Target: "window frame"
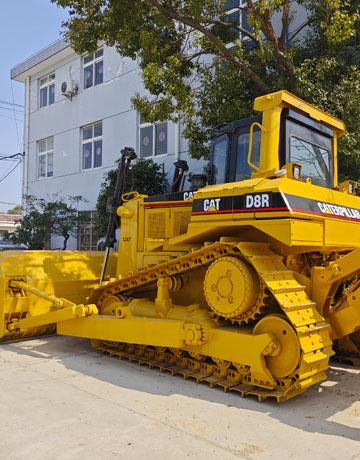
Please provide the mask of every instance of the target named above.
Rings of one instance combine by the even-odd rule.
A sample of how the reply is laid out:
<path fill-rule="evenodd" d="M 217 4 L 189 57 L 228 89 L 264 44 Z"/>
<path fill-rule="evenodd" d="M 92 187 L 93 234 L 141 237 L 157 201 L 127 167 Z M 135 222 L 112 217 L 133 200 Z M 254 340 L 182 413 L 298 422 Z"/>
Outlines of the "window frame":
<path fill-rule="evenodd" d="M 87 171 L 102 168 L 103 150 L 103 125 L 102 120 L 81 127 L 81 171 Z M 91 166 L 87 168 L 84 168 L 84 145 L 91 143 Z M 96 153 L 95 148 L 95 143 L 101 141 L 101 163 L 99 166 L 95 166 L 95 157 Z M 92 127 L 92 137 L 84 139 L 84 130 Z M 101 125 L 101 135 L 95 136 L 95 126 Z"/>
<path fill-rule="evenodd" d="M 234 4 L 234 6 L 226 11 L 226 13 L 230 18 L 234 13 L 238 12 L 238 16 L 237 25 L 241 27 L 245 30 L 249 31 L 250 27 L 247 22 L 247 13 L 245 10 L 241 10 L 241 8 L 247 9 L 247 4 L 246 0 L 231 0 Z M 245 34 L 237 30 L 238 36 L 238 40 L 242 40 L 251 41 L 249 37 Z M 235 46 L 234 42 L 225 44 L 227 48 L 231 48 Z"/>
<path fill-rule="evenodd" d="M 291 137 L 295 137 L 315 146 L 325 149 L 329 152 L 329 170 L 330 182 L 323 188 L 334 189 L 334 157 L 333 140 L 334 134 L 333 129 L 327 127 L 312 119 L 306 117 L 290 109 L 285 108 L 282 110 L 281 121 L 280 138 L 279 155 L 280 167 L 285 164 L 291 162 L 290 145 Z"/>
<path fill-rule="evenodd" d="M 165 156 L 169 154 L 169 147 L 168 143 L 169 139 L 168 132 L 169 124 L 168 120 L 164 121 L 159 121 L 154 123 L 146 122 L 141 122 L 141 117 L 139 114 L 139 150 L 138 148 L 140 158 L 157 158 Z M 141 130 L 145 128 L 150 128 L 148 127 L 152 127 L 152 154 L 147 156 L 143 156 L 142 151 L 142 144 L 141 140 L 142 138 L 141 134 Z M 166 153 L 161 153 L 157 154 L 156 152 L 158 143 L 157 142 L 157 129 L 161 124 L 166 124 Z"/>
<path fill-rule="evenodd" d="M 55 102 L 55 86 L 56 74 L 55 72 L 51 72 L 43 77 L 39 78 L 39 107 L 40 109 L 54 104 Z M 42 90 L 45 89 L 45 87 L 47 91 L 46 96 L 46 104 L 42 105 Z M 53 100 L 52 102 L 50 98 L 51 94 L 51 89 L 52 85 L 54 88 L 54 95 Z M 43 81 L 46 80 L 45 82 Z"/>
<path fill-rule="evenodd" d="M 211 185 L 222 184 L 226 184 L 229 172 L 229 151 L 231 143 L 228 133 L 225 133 L 217 138 L 211 145 L 211 163 L 212 167 L 211 174 Z M 215 163 L 214 165 L 216 148 L 222 141 L 226 141 L 225 161 L 224 168 L 224 180 L 218 182 L 217 179 L 218 174 L 215 169 Z"/>
<path fill-rule="evenodd" d="M 88 222 L 82 225 L 78 228 L 77 237 L 77 250 L 86 251 L 97 251 L 97 246 L 98 240 L 95 228 L 95 223 L 97 216 L 97 210 L 81 210 L 83 211 L 78 211 L 78 215 L 83 214 L 89 213 L 90 218 Z M 83 242 L 84 237 L 89 237 L 89 242 L 86 247 Z M 89 231 L 87 235 L 86 231 Z"/>
<path fill-rule="evenodd" d="M 104 69 L 104 47 L 100 47 L 93 53 L 89 54 L 85 54 L 82 58 L 82 70 L 83 68 L 82 77 L 83 89 L 85 90 L 99 85 L 104 82 L 104 76 L 103 69 L 101 74 L 102 78 L 100 82 L 96 82 L 96 68 L 99 63 L 102 62 L 102 66 Z M 92 74 L 91 79 L 92 80 L 91 85 L 87 86 L 86 81 L 85 70 L 91 67 Z M 97 58 L 96 55 L 101 52 L 101 53 Z M 87 63 L 85 61 L 88 59 Z"/>
<path fill-rule="evenodd" d="M 225 183 L 233 182 L 236 181 L 237 154 L 238 152 L 238 138 L 240 134 L 249 133 L 251 125 L 255 122 L 262 124 L 262 115 L 241 120 L 237 120 L 220 128 L 211 138 L 211 142 L 210 163 L 213 164 L 214 146 L 217 141 L 225 135 L 229 137 L 230 143 L 228 147 L 228 156 L 226 166 L 226 176 Z M 211 184 L 214 184 L 214 172 L 211 170 Z"/>
<path fill-rule="evenodd" d="M 235 168 L 233 177 L 230 179 L 236 182 L 244 180 L 251 179 L 253 169 L 248 163 L 248 152 L 250 141 L 250 131 L 252 123 L 237 130 L 235 134 L 236 150 L 236 155 L 234 155 Z M 254 126 L 253 132 L 252 145 L 252 149 L 250 158 L 250 162 L 256 166 L 260 168 L 261 153 L 262 131 L 258 126 Z M 241 136 L 248 136 L 247 148 L 244 152 L 243 161 L 246 170 L 239 170 L 238 167 L 241 161 L 239 149 L 239 140 Z M 256 150 L 257 146 L 259 148 Z"/>
<path fill-rule="evenodd" d="M 41 180 L 46 179 L 53 177 L 54 177 L 54 139 L 53 135 L 43 139 L 38 140 L 37 143 L 37 180 Z M 45 175 L 43 176 L 40 175 L 40 157 L 45 157 Z M 51 174 L 49 174 L 49 156 L 52 155 L 52 167 Z M 46 142 L 46 150 L 44 150 L 40 152 L 40 146 L 42 142 Z M 48 148 L 48 143 L 51 139 L 52 143 L 52 148 Z"/>
<path fill-rule="evenodd" d="M 298 163 L 302 165 L 302 172 L 303 180 L 309 177 L 312 184 L 320 186 L 324 188 L 333 188 L 333 181 L 331 172 L 332 160 L 332 152 L 329 148 L 325 147 L 323 143 L 310 142 L 309 139 L 296 134 L 291 133 L 289 137 L 289 158 L 290 162 Z M 324 161 L 327 168 L 327 172 L 325 173 L 321 171 L 325 177 L 321 177 L 319 173 L 320 181 L 324 181 L 321 184 L 317 183 L 317 178 L 305 174 L 305 164 L 297 158 L 293 158 L 292 143 L 293 138 L 304 143 L 312 147 L 312 148 L 316 147 L 326 152 L 326 162 L 324 158 L 323 152 L 321 152 Z M 316 165 L 314 165 L 314 171 L 316 171 Z M 321 167 L 318 161 L 317 164 L 321 169 Z M 312 158 L 309 156 L 309 161 Z"/>

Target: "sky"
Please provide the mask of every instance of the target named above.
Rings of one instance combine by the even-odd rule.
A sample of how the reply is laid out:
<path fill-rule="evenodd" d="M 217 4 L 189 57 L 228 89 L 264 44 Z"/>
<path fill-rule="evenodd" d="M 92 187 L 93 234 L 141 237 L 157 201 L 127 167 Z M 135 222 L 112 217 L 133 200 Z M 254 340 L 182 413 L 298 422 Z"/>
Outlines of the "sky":
<path fill-rule="evenodd" d="M 10 69 L 60 38 L 61 24 L 67 17 L 66 11 L 58 7 L 49 0 L 0 0 L 1 25 L 0 30 L 0 55 L 1 59 L 0 72 L 0 137 L 1 141 L 0 152 L 0 212 L 6 212 L 17 204 L 21 204 L 22 162 L 18 161 L 19 156 L 12 159 L 6 159 L 2 157 L 13 155 L 23 151 L 24 97 L 25 84 L 10 79 Z"/>

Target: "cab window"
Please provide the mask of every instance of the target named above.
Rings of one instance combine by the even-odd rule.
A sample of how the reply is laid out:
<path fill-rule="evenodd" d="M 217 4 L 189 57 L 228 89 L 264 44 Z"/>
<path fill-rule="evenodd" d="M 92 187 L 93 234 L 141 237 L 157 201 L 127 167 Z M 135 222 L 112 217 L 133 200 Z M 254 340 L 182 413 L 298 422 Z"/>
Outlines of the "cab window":
<path fill-rule="evenodd" d="M 228 145 L 228 137 L 223 137 L 213 145 L 213 175 L 212 184 L 221 184 L 226 182 L 227 159 Z"/>
<path fill-rule="evenodd" d="M 303 180 L 310 179 L 312 184 L 327 188 L 333 188 L 334 175 L 333 158 L 333 146 L 334 130 L 309 117 L 303 115 L 288 109 L 283 109 L 281 117 L 281 134 L 279 155 L 280 159 L 280 166 L 291 162 L 295 162 L 302 165 L 302 176 Z"/>
<path fill-rule="evenodd" d="M 250 137 L 250 132 L 239 134 L 237 142 L 237 149 L 236 170 L 235 181 L 240 181 L 251 178 L 251 174 L 253 170 L 248 163 L 248 156 Z M 253 136 L 251 158 L 251 163 L 259 167 L 260 163 L 261 137 L 261 131 L 255 128 L 253 132 Z"/>
<path fill-rule="evenodd" d="M 290 136 L 290 162 L 294 162 L 302 164 L 302 175 L 304 180 L 310 177 L 312 184 L 324 187 L 331 187 L 331 183 L 330 164 L 331 160 L 329 151 L 323 147 L 311 143 L 295 136 Z"/>

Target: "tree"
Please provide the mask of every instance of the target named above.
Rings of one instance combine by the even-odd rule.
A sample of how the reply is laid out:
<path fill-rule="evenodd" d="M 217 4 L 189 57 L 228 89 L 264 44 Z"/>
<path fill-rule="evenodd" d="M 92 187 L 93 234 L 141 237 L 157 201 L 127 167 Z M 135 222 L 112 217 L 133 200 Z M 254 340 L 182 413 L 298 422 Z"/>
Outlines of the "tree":
<path fill-rule="evenodd" d="M 69 8 L 70 20 L 64 23 L 76 51 L 96 50 L 98 41 L 104 39 L 107 44 L 116 46 L 121 55 L 133 58 L 139 55 L 143 60 L 144 77 L 150 77 L 155 67 L 162 73 L 159 80 L 165 82 L 170 74 L 185 89 L 183 78 L 192 74 L 199 56 L 211 55 L 231 63 L 265 93 L 270 92 L 270 87 L 247 60 L 248 52 L 238 38 L 238 32 L 253 43 L 260 58 L 265 62 L 267 53 L 271 51 L 273 61 L 287 76 L 290 90 L 295 94 L 298 89 L 297 78 L 289 44 L 295 37 L 287 37 L 287 28 L 291 20 L 290 0 L 246 0 L 246 6 L 242 7 L 234 0 L 89 0 L 51 0 L 60 6 Z M 355 34 L 354 27 L 359 16 L 352 2 L 336 0 L 297 1 L 307 9 L 308 17 L 294 35 L 296 36 L 302 28 L 313 22 L 320 23 L 326 36 L 336 42 L 347 39 Z M 234 9 L 247 12 L 250 28 L 245 25 L 241 26 L 225 13 Z M 276 14 L 281 16 L 281 32 L 277 34 L 272 20 Z M 230 40 L 238 43 L 232 49 L 226 46 Z M 169 84 L 166 92 L 172 92 Z M 153 83 L 156 87 L 157 82 L 153 78 Z M 178 78 L 173 71 L 179 72 Z"/>
<path fill-rule="evenodd" d="M 22 208 L 22 206 L 21 205 L 17 205 L 13 208 L 8 210 L 7 213 L 13 215 L 17 215 L 21 214 Z"/>
<path fill-rule="evenodd" d="M 150 159 L 139 159 L 130 167 L 125 190 L 126 192 L 137 191 L 142 194 L 151 195 L 155 195 L 165 193 L 169 185 L 166 179 L 165 174 L 161 171 L 162 167 Z M 95 224 L 96 231 L 99 237 L 105 236 L 107 228 L 108 216 L 106 209 L 106 205 L 108 197 L 113 195 L 114 193 L 118 170 L 118 167 L 107 172 L 104 177 L 99 193 L 96 206 L 97 210 L 97 218 Z M 120 160 L 117 160 L 117 164 L 119 165 Z"/>
<path fill-rule="evenodd" d="M 79 226 L 87 222 L 87 218 L 78 213 L 77 207 L 80 202 L 85 200 L 80 196 L 68 196 L 69 205 L 64 198 L 54 196 L 52 202 L 37 198 L 31 195 L 26 195 L 24 199 L 27 211 L 26 215 L 21 220 L 19 226 L 14 233 L 9 234 L 9 238 L 13 243 L 24 244 L 30 249 L 35 250 L 43 250 L 51 235 L 56 235 L 64 238 L 63 246 L 62 250 L 66 250 L 67 242 L 71 235 L 76 236 Z"/>
<path fill-rule="evenodd" d="M 7 239 L 16 244 L 22 244 L 26 245 L 28 249 L 35 250 L 42 250 L 45 248 L 45 244 L 49 239 L 51 235 L 51 222 L 46 214 L 41 213 L 40 211 L 34 208 L 35 209 L 29 209 L 26 215 L 21 219 L 20 224 L 14 232 L 7 235 Z"/>
<path fill-rule="evenodd" d="M 62 250 L 66 250 L 68 239 L 72 236 L 76 237 L 80 226 L 88 223 L 88 217 L 78 212 L 78 206 L 81 201 L 86 201 L 82 196 L 68 196 L 68 200 L 71 204 L 66 203 L 63 198 L 60 198 L 50 202 L 46 203 L 44 211 L 49 214 L 52 222 L 52 233 L 63 238 L 63 246 Z"/>
<path fill-rule="evenodd" d="M 94 51 L 102 39 L 108 45 L 116 47 L 120 55 L 132 58 L 139 57 L 144 86 L 151 93 L 149 97 L 134 96 L 133 103 L 147 121 L 184 119 L 185 135 L 190 140 L 190 154 L 196 158 L 207 158 L 209 134 L 217 123 L 252 115 L 253 97 L 281 89 L 287 89 L 345 119 L 350 130 L 341 146 L 342 172 L 344 176 L 355 173 L 351 166 L 356 164 L 359 139 L 359 123 L 355 117 L 360 100 L 357 87 L 360 74 L 358 44 L 359 20 L 359 0 L 299 0 L 295 3 L 288 0 L 246 0 L 243 7 L 235 0 L 81 0 L 50 0 L 69 9 L 69 20 L 64 23 L 65 31 L 76 52 Z M 303 21 L 292 34 L 288 35 L 288 26 L 299 17 L 294 4 L 304 8 Z M 247 22 L 239 23 L 237 14 L 247 15 Z M 300 39 L 305 30 L 308 40 Z M 348 58 L 356 56 L 355 62 Z"/>

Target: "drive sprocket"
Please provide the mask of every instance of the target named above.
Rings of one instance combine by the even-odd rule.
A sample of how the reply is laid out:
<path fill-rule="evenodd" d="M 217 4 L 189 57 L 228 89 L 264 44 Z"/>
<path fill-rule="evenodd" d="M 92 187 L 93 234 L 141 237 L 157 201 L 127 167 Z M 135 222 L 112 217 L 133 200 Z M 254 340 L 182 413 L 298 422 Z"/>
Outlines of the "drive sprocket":
<path fill-rule="evenodd" d="M 252 320 L 263 311 L 265 295 L 264 285 L 251 265 L 247 262 L 239 257 L 233 256 L 226 256 L 218 259 L 213 262 L 207 270 L 204 281 L 204 292 L 207 302 L 210 307 L 218 317 L 229 320 L 233 323 L 247 323 Z"/>

